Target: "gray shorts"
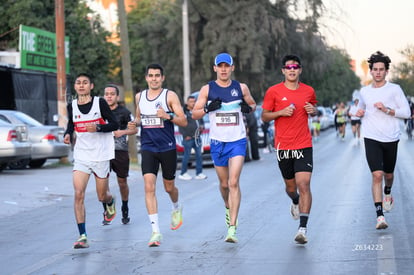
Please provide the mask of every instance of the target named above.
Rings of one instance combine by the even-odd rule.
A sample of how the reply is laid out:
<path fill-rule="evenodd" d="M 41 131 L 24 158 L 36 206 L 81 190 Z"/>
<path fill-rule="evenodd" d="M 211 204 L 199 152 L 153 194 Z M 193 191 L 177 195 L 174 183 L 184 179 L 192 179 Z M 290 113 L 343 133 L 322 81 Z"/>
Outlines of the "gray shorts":
<path fill-rule="evenodd" d="M 100 178 L 108 178 L 110 170 L 110 162 L 109 160 L 101 161 L 91 161 L 75 160 L 74 162 L 73 171 L 80 171 L 89 174 L 93 173 L 96 176 Z"/>

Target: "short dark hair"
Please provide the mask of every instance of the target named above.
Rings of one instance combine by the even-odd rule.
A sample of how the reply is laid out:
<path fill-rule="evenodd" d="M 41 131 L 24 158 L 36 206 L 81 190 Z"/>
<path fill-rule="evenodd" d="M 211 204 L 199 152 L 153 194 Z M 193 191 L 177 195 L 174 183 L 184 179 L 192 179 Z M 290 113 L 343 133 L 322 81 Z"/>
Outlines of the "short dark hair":
<path fill-rule="evenodd" d="M 195 99 L 197 98 L 193 95 L 189 95 L 187 98 L 187 100 L 190 99 Z"/>
<path fill-rule="evenodd" d="M 367 61 L 369 64 L 369 69 L 372 70 L 373 64 L 376 63 L 380 62 L 384 63 L 386 70 L 390 69 L 389 68 L 389 65 L 391 62 L 390 58 L 382 53 L 383 52 L 377 51 L 369 57 Z"/>
<path fill-rule="evenodd" d="M 145 73 L 146 76 L 148 73 L 149 69 L 159 69 L 161 73 L 161 75 L 164 75 L 164 71 L 163 67 L 159 64 L 157 63 L 155 63 L 147 65 Z"/>
<path fill-rule="evenodd" d="M 114 88 L 115 88 L 117 96 L 119 96 L 119 93 L 120 95 L 119 89 L 116 85 L 112 84 L 107 84 L 104 89 L 109 88 L 107 87 Z"/>
<path fill-rule="evenodd" d="M 285 55 L 282 59 L 282 67 L 285 66 L 287 61 L 294 61 L 298 63 L 300 66 L 301 64 L 300 58 L 296 55 L 290 54 L 289 55 Z"/>
<path fill-rule="evenodd" d="M 85 77 L 89 79 L 90 83 L 94 84 L 94 83 L 93 79 L 91 75 L 87 73 L 82 73 L 84 72 L 80 73 L 77 75 L 76 74 L 75 81 L 80 77 Z"/>

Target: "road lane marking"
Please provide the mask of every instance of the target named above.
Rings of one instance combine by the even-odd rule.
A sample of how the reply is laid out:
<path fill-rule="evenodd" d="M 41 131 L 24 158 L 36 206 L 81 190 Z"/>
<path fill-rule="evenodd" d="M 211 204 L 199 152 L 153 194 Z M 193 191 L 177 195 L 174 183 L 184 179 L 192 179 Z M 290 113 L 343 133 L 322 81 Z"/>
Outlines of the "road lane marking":
<path fill-rule="evenodd" d="M 394 247 L 393 236 L 389 234 L 385 234 L 387 235 L 383 235 L 378 238 L 378 244 L 382 245 L 383 249 L 377 251 L 377 257 L 378 275 L 395 275 L 397 274 L 396 267 Z"/>

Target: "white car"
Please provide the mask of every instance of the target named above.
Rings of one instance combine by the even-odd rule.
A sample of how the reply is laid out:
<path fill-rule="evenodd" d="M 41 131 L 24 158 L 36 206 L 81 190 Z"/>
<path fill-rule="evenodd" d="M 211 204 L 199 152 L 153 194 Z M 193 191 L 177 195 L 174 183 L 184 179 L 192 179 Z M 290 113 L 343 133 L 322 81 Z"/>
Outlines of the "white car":
<path fill-rule="evenodd" d="M 28 140 L 27 126 L 23 125 L 14 125 L 0 120 L 0 171 L 7 167 L 11 162 L 18 161 L 24 159 L 29 159 L 31 154 L 31 144 Z"/>
<path fill-rule="evenodd" d="M 57 158 L 67 157 L 69 154 L 70 146 L 64 143 L 63 142 L 63 138 L 64 128 L 54 125 L 44 125 L 38 121 L 23 112 L 12 110 L 0 110 L 0 120 L 17 125 L 26 125 L 28 130 L 28 138 L 32 145 L 30 158 L 9 163 L 9 167 L 15 169 L 20 169 L 24 168 L 28 165 L 32 168 L 39 168 L 45 163 L 47 159 L 52 158 L 56 159 Z"/>
<path fill-rule="evenodd" d="M 320 120 L 320 129 L 323 130 L 327 129 L 334 126 L 334 115 L 332 109 L 328 108 L 330 107 L 325 107 L 319 106 L 317 108 L 320 113 L 321 113 Z"/>

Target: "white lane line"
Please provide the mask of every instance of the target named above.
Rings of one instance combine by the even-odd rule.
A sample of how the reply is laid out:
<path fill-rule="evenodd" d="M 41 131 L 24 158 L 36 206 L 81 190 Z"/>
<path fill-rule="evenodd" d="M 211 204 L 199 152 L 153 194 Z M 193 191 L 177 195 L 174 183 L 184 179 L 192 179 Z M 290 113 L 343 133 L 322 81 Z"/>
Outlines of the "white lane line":
<path fill-rule="evenodd" d="M 378 275 L 396 275 L 397 273 L 395 258 L 394 247 L 393 236 L 388 234 L 386 235 L 380 236 L 378 239 L 378 243 L 382 249 L 378 249 L 377 254 L 377 267 Z"/>

